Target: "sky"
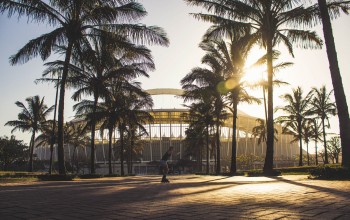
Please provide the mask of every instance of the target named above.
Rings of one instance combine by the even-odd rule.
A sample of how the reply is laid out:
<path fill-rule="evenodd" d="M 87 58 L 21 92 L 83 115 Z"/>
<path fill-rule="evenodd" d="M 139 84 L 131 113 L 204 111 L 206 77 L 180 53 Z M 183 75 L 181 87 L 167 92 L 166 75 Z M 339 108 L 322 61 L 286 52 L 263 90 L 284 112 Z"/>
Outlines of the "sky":
<path fill-rule="evenodd" d="M 156 66 L 156 70 L 149 73 L 150 78 L 138 78 L 144 89 L 163 88 L 181 88 L 180 81 L 192 68 L 201 65 L 200 61 L 204 53 L 198 46 L 209 24 L 198 21 L 188 14 L 192 12 L 206 12 L 201 9 L 188 6 L 181 0 L 139 0 L 148 12 L 148 16 L 140 21 L 140 23 L 162 27 L 166 32 L 170 41 L 169 47 L 151 46 Z M 24 18 L 18 20 L 16 17 L 8 18 L 4 15 L 0 15 L 0 72 L 0 136 L 10 136 L 12 128 L 4 125 L 7 121 L 16 119 L 20 109 L 15 105 L 16 101 L 25 102 L 25 98 L 37 95 L 44 96 L 48 106 L 54 105 L 55 88 L 50 84 L 34 84 L 35 79 L 40 78 L 44 69 L 44 62 L 38 57 L 22 65 L 11 66 L 8 59 L 30 40 L 49 31 L 50 27 L 44 24 L 36 24 L 30 23 Z M 327 57 L 325 48 L 318 50 L 303 50 L 295 47 L 295 58 L 287 53 L 285 48 L 282 46 L 278 48 L 282 53 L 280 61 L 294 62 L 294 65 L 278 73 L 275 77 L 289 83 L 290 85 L 275 89 L 274 100 L 275 106 L 280 106 L 284 104 L 280 99 L 280 95 L 291 92 L 291 89 L 301 85 L 306 94 L 313 86 L 318 88 L 325 84 L 329 92 L 332 88 Z M 350 35 L 350 16 L 343 15 L 332 23 L 337 50 L 340 69 L 342 74 L 344 87 L 348 103 L 350 99 L 350 43 L 348 39 Z M 182 106 L 182 101 L 178 98 L 166 96 L 154 96 L 155 108 L 176 108 Z M 263 106 L 242 104 L 238 107 L 243 111 L 253 116 L 260 117 L 264 116 Z M 70 98 L 73 91 L 67 91 L 65 101 L 65 120 L 70 120 L 74 118 L 74 113 L 71 109 L 74 103 Z M 339 132 L 337 117 L 332 117 L 331 122 L 331 128 L 327 131 L 335 134 Z M 261 48 L 255 48 L 248 59 L 251 63 L 263 53 Z M 17 138 L 29 142 L 30 134 L 19 132 L 14 132 Z M 323 39 L 322 27 L 318 25 L 315 29 Z M 263 98 L 259 90 L 252 92 L 256 97 Z M 252 76 L 258 79 L 262 74 L 257 70 Z M 48 61 L 58 59 L 57 55 L 53 55 Z"/>

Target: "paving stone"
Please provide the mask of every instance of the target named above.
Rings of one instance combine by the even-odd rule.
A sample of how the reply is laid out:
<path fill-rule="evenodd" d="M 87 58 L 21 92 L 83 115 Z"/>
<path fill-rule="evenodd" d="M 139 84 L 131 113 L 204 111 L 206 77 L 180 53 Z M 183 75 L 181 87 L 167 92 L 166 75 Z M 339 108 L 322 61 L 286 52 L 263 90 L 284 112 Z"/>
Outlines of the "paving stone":
<path fill-rule="evenodd" d="M 0 185 L 0 220 L 25 219 L 50 219 L 54 220 L 67 219 L 164 219 L 196 219 L 200 220 L 209 219 L 217 220 L 228 219 L 334 219 L 346 220 L 350 219 L 350 181 L 333 181 L 309 180 L 304 176 L 286 176 L 277 179 L 264 177 L 251 178 L 247 177 L 230 177 L 210 176 L 181 175 L 177 176 L 169 176 L 172 183 L 168 184 L 159 184 L 159 176 L 118 177 L 107 179 L 85 180 L 70 182 L 35 182 L 20 184 L 10 184 Z"/>

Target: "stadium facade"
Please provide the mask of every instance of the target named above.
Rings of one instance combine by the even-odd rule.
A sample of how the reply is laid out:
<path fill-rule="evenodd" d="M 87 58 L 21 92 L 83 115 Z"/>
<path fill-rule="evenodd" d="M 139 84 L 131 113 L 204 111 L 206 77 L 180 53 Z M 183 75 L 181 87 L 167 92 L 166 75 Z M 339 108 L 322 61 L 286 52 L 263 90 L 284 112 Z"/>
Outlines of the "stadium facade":
<path fill-rule="evenodd" d="M 170 162 L 174 164 L 181 159 L 188 159 L 186 149 L 184 145 L 185 132 L 188 127 L 185 116 L 189 109 L 183 108 L 164 109 L 158 108 L 150 111 L 155 120 L 144 125 L 147 133 L 141 137 L 142 150 L 139 156 L 134 159 L 133 164 L 133 172 L 137 174 L 145 174 L 157 172 L 155 162 L 152 166 L 152 161 L 159 161 L 161 157 L 171 145 L 176 149 Z M 252 136 L 252 128 L 258 125 L 257 118 L 249 115 L 239 110 L 237 121 L 237 157 L 254 158 L 250 168 L 261 168 L 266 151 L 266 144 L 263 140 L 262 143 L 258 144 L 258 137 Z M 278 141 L 275 142 L 274 149 L 274 164 L 278 167 L 297 165 L 295 159 L 299 152 L 299 145 L 293 141 L 292 135 L 282 134 L 282 128 L 278 125 L 276 125 Z M 232 114 L 224 123 L 221 129 L 220 139 L 222 171 L 228 170 L 231 155 L 232 133 Z M 95 134 L 96 160 L 98 173 L 106 173 L 108 160 L 108 132 L 106 131 L 101 135 L 100 131 L 96 130 Z M 184 92 L 179 89 L 152 89 L 147 91 L 151 96 L 162 95 L 169 95 L 178 96 Z M 89 146 L 76 149 L 75 157 L 81 161 L 87 161 L 90 154 Z M 48 147 L 43 146 L 36 148 L 36 154 L 39 160 L 48 160 L 50 152 Z M 119 151 L 115 147 L 112 156 L 114 173 L 120 173 L 120 162 L 118 156 Z M 69 162 L 72 157 L 74 146 L 65 145 L 65 157 Z M 116 129 L 113 136 L 113 145 L 116 146 L 119 140 L 119 133 Z M 211 151 L 210 159 L 211 169 L 214 170 L 214 165 L 215 157 L 214 152 Z M 88 172 L 87 166 L 81 170 L 84 172 Z M 56 158 L 56 149 L 54 149 L 54 158 Z M 204 159 L 203 166 L 206 162 Z"/>

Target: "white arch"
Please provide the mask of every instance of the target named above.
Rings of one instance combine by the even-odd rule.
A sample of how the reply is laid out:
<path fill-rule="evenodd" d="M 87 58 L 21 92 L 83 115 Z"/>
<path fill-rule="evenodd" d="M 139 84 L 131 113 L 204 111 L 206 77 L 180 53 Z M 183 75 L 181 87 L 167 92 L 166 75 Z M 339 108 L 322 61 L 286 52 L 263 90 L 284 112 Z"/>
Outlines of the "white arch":
<path fill-rule="evenodd" d="M 185 92 L 181 89 L 167 88 L 159 88 L 155 89 L 152 89 L 144 90 L 151 95 L 177 95 L 179 96 L 183 94 Z"/>

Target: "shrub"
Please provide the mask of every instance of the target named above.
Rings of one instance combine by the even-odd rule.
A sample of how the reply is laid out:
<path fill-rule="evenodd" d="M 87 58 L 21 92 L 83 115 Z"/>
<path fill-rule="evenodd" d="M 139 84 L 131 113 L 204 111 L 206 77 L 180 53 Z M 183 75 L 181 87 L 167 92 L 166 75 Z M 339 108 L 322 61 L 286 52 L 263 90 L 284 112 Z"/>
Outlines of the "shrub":
<path fill-rule="evenodd" d="M 350 171 L 348 168 L 344 168 L 339 166 L 331 166 L 325 165 L 327 166 L 321 166 L 317 167 L 314 169 L 310 170 L 310 174 L 309 178 L 315 179 L 334 180 L 350 180 Z"/>
<path fill-rule="evenodd" d="M 82 174 L 84 175 L 80 175 L 79 178 L 84 179 L 93 179 L 102 178 L 105 176 L 102 174 Z"/>
<path fill-rule="evenodd" d="M 120 177 L 120 175 L 118 174 L 106 174 L 108 175 L 104 175 L 104 177 Z"/>
<path fill-rule="evenodd" d="M 303 166 L 299 167 L 293 167 L 281 168 L 275 170 L 282 172 L 280 173 L 291 174 L 307 174 L 313 169 L 317 167 L 314 166 Z"/>
<path fill-rule="evenodd" d="M 270 172 L 265 172 L 262 170 L 250 170 L 245 172 L 245 176 L 249 177 L 266 176 L 280 176 L 281 174 L 281 172 L 277 170 L 274 170 Z"/>
<path fill-rule="evenodd" d="M 38 175 L 37 178 L 42 181 L 73 181 L 76 176 L 74 175 L 64 175 L 56 174 L 52 175 L 47 174 L 43 175 Z"/>

